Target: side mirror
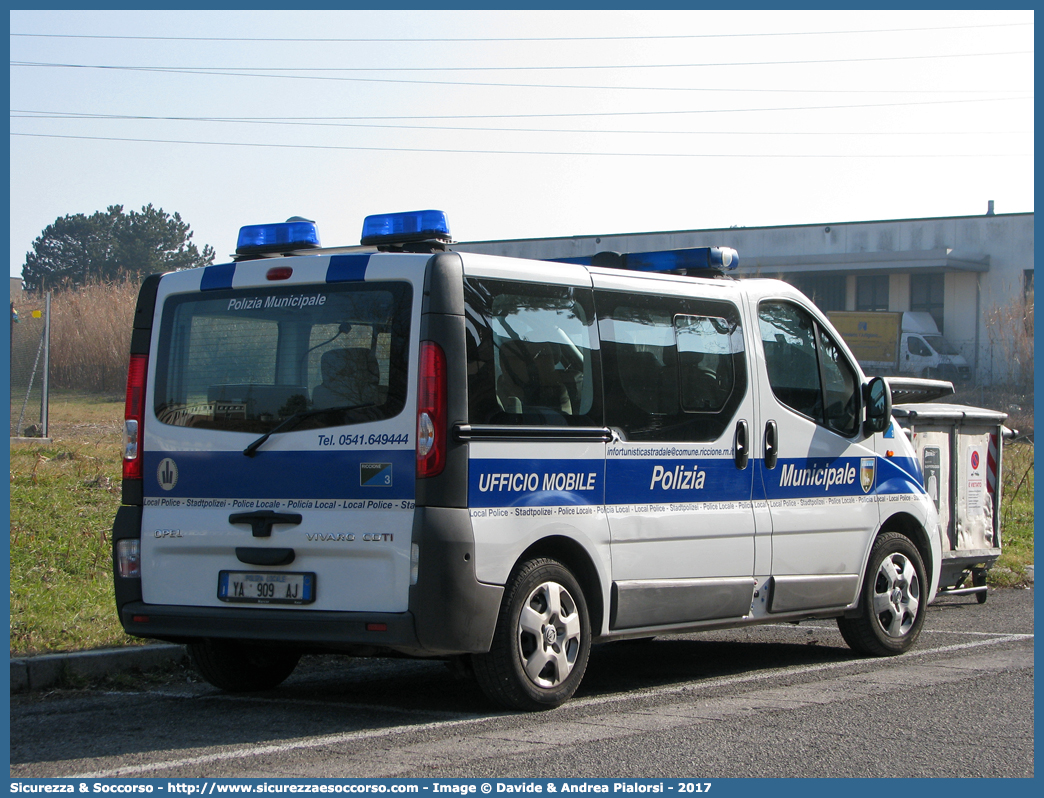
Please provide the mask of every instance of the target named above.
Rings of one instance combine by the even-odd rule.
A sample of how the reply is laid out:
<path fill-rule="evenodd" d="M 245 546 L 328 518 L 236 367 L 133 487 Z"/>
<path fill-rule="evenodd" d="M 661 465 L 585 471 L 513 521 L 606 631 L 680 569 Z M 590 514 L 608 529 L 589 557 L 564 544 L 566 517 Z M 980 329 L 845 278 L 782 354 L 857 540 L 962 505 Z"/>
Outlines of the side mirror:
<path fill-rule="evenodd" d="M 864 386 L 864 395 L 866 411 L 866 419 L 864 423 L 864 433 L 868 436 L 886 430 L 890 424 L 892 404 L 890 388 L 885 379 L 881 377 L 875 377 Z"/>

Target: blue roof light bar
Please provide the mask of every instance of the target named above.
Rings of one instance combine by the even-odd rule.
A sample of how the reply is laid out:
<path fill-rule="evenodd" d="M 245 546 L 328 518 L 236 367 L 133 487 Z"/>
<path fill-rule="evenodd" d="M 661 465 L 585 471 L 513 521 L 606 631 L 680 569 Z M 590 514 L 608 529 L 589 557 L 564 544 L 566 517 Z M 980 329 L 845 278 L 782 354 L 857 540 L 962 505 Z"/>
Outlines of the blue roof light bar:
<path fill-rule="evenodd" d="M 317 226 L 314 222 L 295 217 L 287 222 L 244 226 L 240 228 L 236 252 L 236 256 L 246 256 L 290 252 L 295 250 L 319 248 L 320 244 Z"/>
<path fill-rule="evenodd" d="M 725 247 L 704 247 L 650 252 L 620 253 L 599 253 L 593 256 L 570 258 L 555 258 L 553 261 L 591 266 L 606 266 L 631 270 L 653 272 L 689 272 L 702 270 L 717 271 L 731 271 L 737 269 L 739 262 L 739 256 L 735 249 Z"/>
<path fill-rule="evenodd" d="M 391 245 L 433 241 L 451 243 L 451 237 L 445 212 L 436 210 L 417 211 L 374 215 L 365 217 L 360 244 L 368 246 Z"/>

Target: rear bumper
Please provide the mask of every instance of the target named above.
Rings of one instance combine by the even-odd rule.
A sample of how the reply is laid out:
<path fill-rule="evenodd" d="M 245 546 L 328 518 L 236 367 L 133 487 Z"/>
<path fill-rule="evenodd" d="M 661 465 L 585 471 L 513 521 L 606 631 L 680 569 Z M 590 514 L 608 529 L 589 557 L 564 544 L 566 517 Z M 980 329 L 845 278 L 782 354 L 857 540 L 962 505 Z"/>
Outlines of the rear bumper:
<path fill-rule="evenodd" d="M 131 635 L 180 642 L 203 638 L 243 639 L 282 642 L 303 647 L 334 648 L 354 645 L 383 647 L 405 650 L 419 649 L 412 613 L 317 612 L 304 610 L 176 606 L 147 604 L 141 601 L 131 601 L 121 606 L 120 619 L 125 630 Z M 376 625 L 385 627 L 379 631 L 374 630 Z"/>

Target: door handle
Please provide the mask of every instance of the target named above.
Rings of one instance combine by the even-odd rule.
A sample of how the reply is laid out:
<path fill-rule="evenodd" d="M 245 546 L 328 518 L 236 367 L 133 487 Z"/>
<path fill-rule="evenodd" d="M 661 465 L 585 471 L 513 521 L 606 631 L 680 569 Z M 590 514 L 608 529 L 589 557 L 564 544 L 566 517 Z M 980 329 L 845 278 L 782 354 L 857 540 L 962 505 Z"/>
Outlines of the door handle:
<path fill-rule="evenodd" d="M 746 468 L 749 458 L 749 443 L 748 424 L 746 420 L 738 420 L 736 428 L 735 453 L 735 459 L 736 467 L 741 470 Z"/>
<path fill-rule="evenodd" d="M 271 537 L 273 524 L 282 524 L 299 525 L 302 520 L 302 515 L 295 513 L 278 513 L 268 510 L 264 510 L 251 513 L 234 513 L 229 516 L 229 523 L 234 524 L 250 524 L 253 537 Z"/>
<path fill-rule="evenodd" d="M 772 469 L 776 466 L 778 455 L 778 434 L 777 425 L 774 420 L 770 420 L 766 423 L 765 434 L 765 450 L 764 454 L 765 468 Z"/>

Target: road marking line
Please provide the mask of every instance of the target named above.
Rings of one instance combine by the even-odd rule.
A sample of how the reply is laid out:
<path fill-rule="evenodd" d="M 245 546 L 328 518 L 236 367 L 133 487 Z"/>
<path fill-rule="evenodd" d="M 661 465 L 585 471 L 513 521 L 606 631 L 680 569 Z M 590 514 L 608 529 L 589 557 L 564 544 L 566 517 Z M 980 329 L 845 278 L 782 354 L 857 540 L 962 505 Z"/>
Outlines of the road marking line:
<path fill-rule="evenodd" d="M 931 629 L 922 629 L 921 634 L 938 634 L 998 637 L 1009 637 L 1014 634 L 1017 635 L 1023 633 L 995 633 L 974 631 Z M 803 629 L 814 630 L 838 631 L 836 625 L 820 626 L 822 625 L 808 625 L 804 624 L 798 625 L 787 623 L 779 623 L 777 624 L 765 624 L 763 628 L 775 628 L 797 630 Z M 1023 635 L 1032 638 L 1034 634 Z"/>
<path fill-rule="evenodd" d="M 265 746 L 253 746 L 182 759 L 161 761 L 72 776 L 67 778 L 96 779 L 132 776 L 179 767 L 200 765 L 319 748 L 346 742 L 369 739 L 377 739 L 411 733 L 481 724 L 505 715 L 494 714 L 380 729 L 343 733 Z M 674 695 L 699 689 L 704 690 L 766 680 L 779 677 L 811 674 L 871 663 L 905 663 L 911 659 L 936 654 L 943 654 L 1005 643 L 1033 639 L 1034 634 L 1013 634 L 990 639 L 908 652 L 901 657 L 872 660 L 861 659 L 791 668 L 779 668 L 742 676 L 695 680 L 680 685 L 652 688 L 609 696 L 571 700 L 565 708 L 583 708 Z M 405 710 L 406 714 L 419 712 L 414 710 Z"/>

